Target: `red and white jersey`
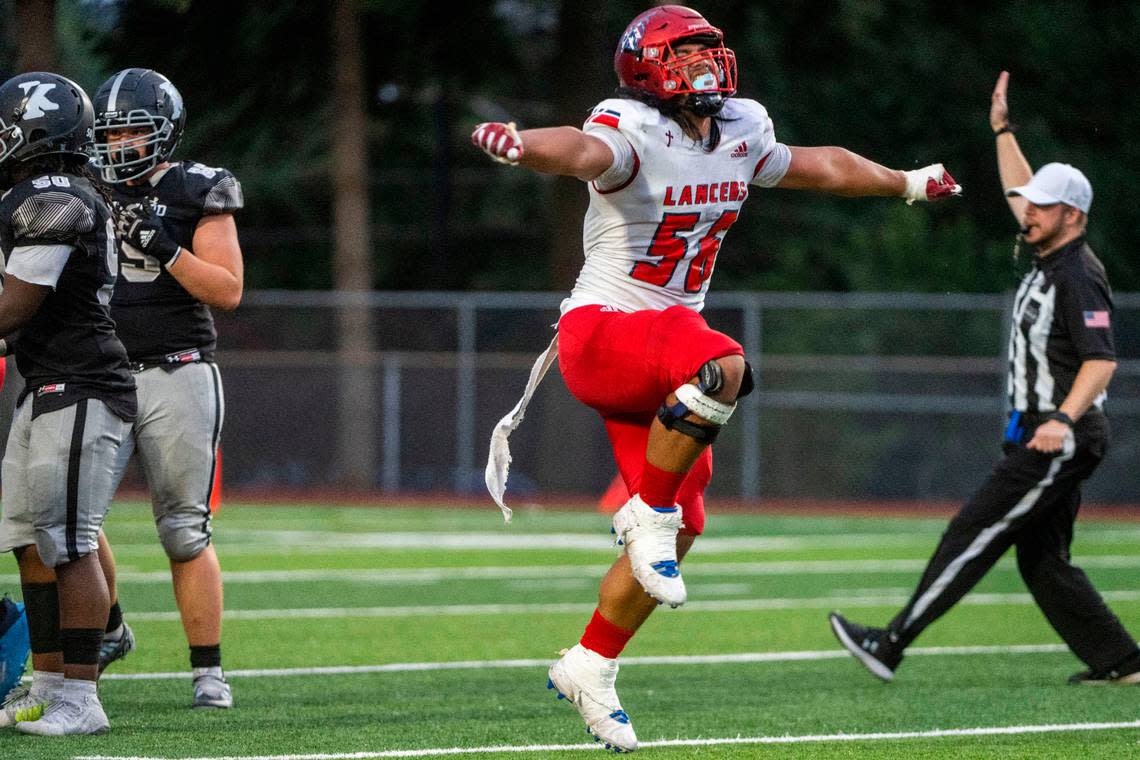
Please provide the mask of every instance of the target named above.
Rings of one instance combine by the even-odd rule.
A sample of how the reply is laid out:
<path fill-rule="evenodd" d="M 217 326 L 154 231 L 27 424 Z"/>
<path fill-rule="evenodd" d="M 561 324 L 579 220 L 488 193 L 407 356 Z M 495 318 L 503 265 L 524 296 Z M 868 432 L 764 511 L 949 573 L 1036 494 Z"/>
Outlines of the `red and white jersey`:
<path fill-rule="evenodd" d="M 712 153 L 684 135 L 677 123 L 646 104 L 629 99 L 607 99 L 595 107 L 582 129 L 609 144 L 615 155 L 614 165 L 590 185 L 590 205 L 583 224 L 585 263 L 570 295 L 562 304 L 562 314 L 581 305 L 599 304 L 625 311 L 666 308 L 679 304 L 700 312 L 723 237 L 739 215 L 750 186 L 773 187 L 781 181 L 790 163 L 790 149 L 776 141 L 772 123 L 764 107 L 754 100 L 730 98 L 720 112 L 721 141 Z"/>

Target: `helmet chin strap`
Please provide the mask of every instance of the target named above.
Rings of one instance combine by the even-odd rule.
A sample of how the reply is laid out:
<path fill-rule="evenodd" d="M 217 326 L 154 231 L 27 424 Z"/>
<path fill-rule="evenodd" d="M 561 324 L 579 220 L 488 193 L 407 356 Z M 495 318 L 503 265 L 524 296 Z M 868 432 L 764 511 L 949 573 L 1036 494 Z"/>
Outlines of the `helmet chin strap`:
<path fill-rule="evenodd" d="M 713 116 L 719 113 L 724 105 L 724 97 L 719 93 L 696 93 L 688 96 L 685 103 L 686 107 L 696 115 L 703 118 Z"/>
<path fill-rule="evenodd" d="M 141 152 L 136 148 L 125 148 L 117 151 L 118 163 L 123 165 L 113 166 L 112 168 L 117 178 L 121 180 L 129 178 L 123 176 L 135 173 L 133 178 L 137 178 L 138 164 L 144 157 Z"/>

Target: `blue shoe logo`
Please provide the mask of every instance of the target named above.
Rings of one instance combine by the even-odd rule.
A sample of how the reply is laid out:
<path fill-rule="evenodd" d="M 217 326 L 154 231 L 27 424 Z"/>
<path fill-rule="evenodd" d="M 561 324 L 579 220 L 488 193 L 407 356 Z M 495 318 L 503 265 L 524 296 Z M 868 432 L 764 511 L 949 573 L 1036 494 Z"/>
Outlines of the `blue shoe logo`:
<path fill-rule="evenodd" d="M 627 714 L 622 710 L 617 710 L 609 715 L 610 718 L 620 723 L 625 724 L 629 724 L 630 720 Z"/>
<path fill-rule="evenodd" d="M 680 575 L 677 561 L 673 560 L 655 562 L 651 564 L 651 568 L 663 576 L 669 578 L 675 578 Z"/>

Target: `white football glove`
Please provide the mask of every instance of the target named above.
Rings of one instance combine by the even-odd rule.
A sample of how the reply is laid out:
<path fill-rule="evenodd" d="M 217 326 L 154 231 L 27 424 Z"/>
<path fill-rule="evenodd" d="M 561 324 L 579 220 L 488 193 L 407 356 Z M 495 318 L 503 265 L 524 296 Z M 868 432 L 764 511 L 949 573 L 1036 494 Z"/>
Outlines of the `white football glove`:
<path fill-rule="evenodd" d="M 944 168 L 940 162 L 919 169 L 904 172 L 906 179 L 906 187 L 903 197 L 907 199 L 907 204 L 911 205 L 916 201 L 936 201 L 961 194 L 962 188 Z"/>
<path fill-rule="evenodd" d="M 509 165 L 517 165 L 523 154 L 523 145 L 514 123 L 489 122 L 478 124 L 471 136 L 472 143 L 497 162 Z"/>

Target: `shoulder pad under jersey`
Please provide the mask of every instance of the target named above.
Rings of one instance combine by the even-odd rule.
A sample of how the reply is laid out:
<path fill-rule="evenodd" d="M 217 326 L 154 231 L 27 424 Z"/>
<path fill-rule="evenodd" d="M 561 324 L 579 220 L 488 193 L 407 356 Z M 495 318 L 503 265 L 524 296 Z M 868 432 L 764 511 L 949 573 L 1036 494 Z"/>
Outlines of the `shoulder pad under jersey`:
<path fill-rule="evenodd" d="M 217 214 L 231 214 L 244 207 L 244 199 L 241 184 L 232 173 L 223 168 L 210 167 L 193 161 L 183 161 L 181 165 L 187 194 L 202 211 L 204 215 Z"/>
<path fill-rule="evenodd" d="M 0 223 L 8 227 L 13 245 L 45 243 L 73 243 L 77 237 L 93 230 L 98 219 L 93 192 L 86 181 L 74 176 L 65 174 L 46 174 L 20 182 L 0 203 Z"/>
<path fill-rule="evenodd" d="M 616 129 L 630 135 L 639 135 L 647 124 L 658 122 L 662 117 L 654 108 L 635 100 L 615 98 L 611 98 L 603 101 L 592 109 L 583 126 L 584 131 L 605 127 Z"/>

